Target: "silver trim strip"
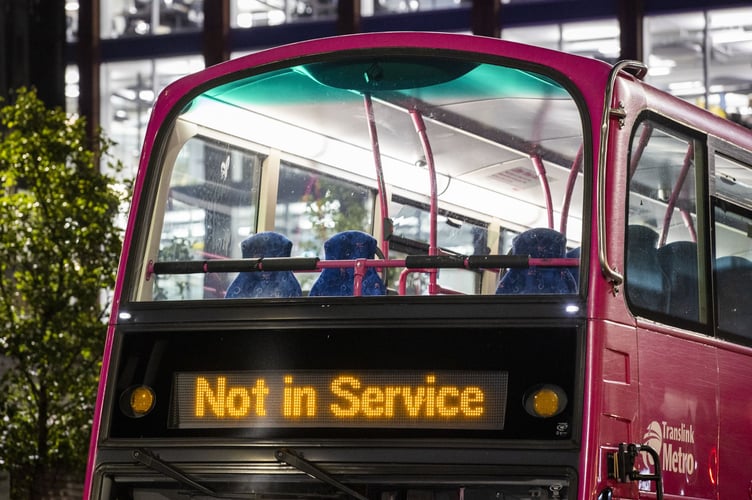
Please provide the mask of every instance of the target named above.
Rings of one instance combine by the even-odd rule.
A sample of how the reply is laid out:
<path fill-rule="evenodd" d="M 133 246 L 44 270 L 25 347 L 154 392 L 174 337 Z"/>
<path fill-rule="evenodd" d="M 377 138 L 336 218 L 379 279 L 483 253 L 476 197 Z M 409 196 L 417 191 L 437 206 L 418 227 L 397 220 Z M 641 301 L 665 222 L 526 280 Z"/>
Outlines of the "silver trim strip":
<path fill-rule="evenodd" d="M 607 236 L 606 224 L 606 160 L 608 147 L 607 143 L 611 116 L 615 115 L 623 120 L 624 116 L 623 109 L 611 107 L 616 79 L 620 71 L 627 69 L 635 70 L 635 75 L 641 80 L 647 72 L 647 67 L 643 62 L 632 60 L 624 60 L 615 64 L 611 70 L 604 98 L 603 112 L 601 124 L 599 153 L 598 160 L 597 208 L 598 214 L 597 227 L 599 258 L 602 273 L 613 284 L 616 294 L 616 287 L 623 283 L 623 275 L 610 265 L 608 258 L 606 240 Z"/>

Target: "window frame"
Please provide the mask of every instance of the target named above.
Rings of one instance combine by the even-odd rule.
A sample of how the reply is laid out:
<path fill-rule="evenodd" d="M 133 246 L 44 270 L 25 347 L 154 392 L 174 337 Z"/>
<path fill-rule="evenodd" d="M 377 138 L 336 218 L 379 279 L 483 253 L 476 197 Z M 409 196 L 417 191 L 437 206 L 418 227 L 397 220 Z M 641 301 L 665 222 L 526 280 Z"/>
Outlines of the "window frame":
<path fill-rule="evenodd" d="M 627 187 L 625 195 L 624 258 L 625 278 L 625 301 L 634 316 L 646 318 L 663 324 L 691 330 L 704 335 L 714 336 L 714 297 L 712 293 L 710 257 L 711 253 L 708 179 L 710 170 L 709 163 L 709 146 L 708 135 L 675 120 L 654 110 L 645 110 L 635 119 L 627 146 Z M 693 143 L 695 148 L 693 165 L 695 189 L 695 226 L 697 246 L 698 280 L 697 305 L 700 312 L 698 320 L 688 319 L 670 313 L 646 308 L 636 304 L 629 298 L 629 276 L 627 265 L 629 246 L 630 205 L 631 186 L 633 174 L 630 170 L 634 152 L 635 142 L 639 140 L 637 133 L 640 125 L 649 121 L 664 131 L 675 134 L 679 138 L 686 140 L 688 145 Z"/>
<path fill-rule="evenodd" d="M 719 195 L 715 190 L 716 168 L 716 157 L 721 156 L 731 161 L 747 167 L 752 171 L 752 153 L 718 137 L 710 135 L 708 139 L 708 189 L 709 211 L 709 227 L 712 233 L 709 242 L 712 246 L 712 265 L 713 325 L 714 335 L 718 338 L 733 343 L 752 347 L 752 335 L 746 336 L 723 330 L 719 327 L 719 287 L 716 260 L 718 258 L 716 241 L 717 233 L 715 226 L 716 221 L 715 210 L 722 204 L 729 210 L 736 214 L 746 218 L 752 220 L 752 199 L 747 206 L 727 196 Z"/>

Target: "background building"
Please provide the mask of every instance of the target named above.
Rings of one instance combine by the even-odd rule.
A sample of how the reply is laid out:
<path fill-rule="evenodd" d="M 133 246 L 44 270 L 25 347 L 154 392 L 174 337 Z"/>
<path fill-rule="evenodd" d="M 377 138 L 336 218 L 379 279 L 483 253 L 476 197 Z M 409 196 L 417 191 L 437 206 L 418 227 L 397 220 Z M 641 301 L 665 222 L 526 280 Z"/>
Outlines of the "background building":
<path fill-rule="evenodd" d="M 0 95 L 26 82 L 36 84 L 44 101 L 87 116 L 91 127 L 102 126 L 106 135 L 118 143 L 113 151 L 133 173 L 153 100 L 160 90 L 173 80 L 204 67 L 263 48 L 296 41 L 342 33 L 402 30 L 434 30 L 482 34 L 567 51 L 613 62 L 624 58 L 644 60 L 650 67 L 648 82 L 741 122 L 752 123 L 752 4 L 747 0 L 379 0 L 135 0 L 6 0 L 0 8 L 0 37 L 6 48 L 0 56 Z"/>

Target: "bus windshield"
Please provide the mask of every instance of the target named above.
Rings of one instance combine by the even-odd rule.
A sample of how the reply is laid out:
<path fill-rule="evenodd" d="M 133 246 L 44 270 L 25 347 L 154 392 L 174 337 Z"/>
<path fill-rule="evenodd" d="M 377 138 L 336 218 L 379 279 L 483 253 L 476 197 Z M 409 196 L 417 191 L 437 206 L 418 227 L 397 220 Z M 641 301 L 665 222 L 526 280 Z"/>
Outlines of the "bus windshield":
<path fill-rule="evenodd" d="M 217 84 L 192 97 L 175 119 L 160 161 L 162 165 L 141 283 L 133 300 L 180 300 L 321 295 L 496 295 L 510 293 L 575 293 L 578 274 L 576 253 L 582 239 L 583 118 L 576 99 L 554 74 L 489 62 L 467 62 L 455 53 L 420 52 L 361 55 L 356 51 L 328 60 L 297 61 L 296 65 L 259 72 Z M 528 258 L 565 259 L 548 263 L 555 278 L 541 276 L 534 285 L 505 277 L 515 267 L 534 268 L 537 262 L 493 258 L 512 253 Z M 367 271 L 353 293 L 349 285 L 321 286 L 327 269 L 355 268 L 343 260 L 364 258 Z M 286 274 L 287 284 L 269 293 L 256 293 L 257 286 L 237 281 L 252 273 L 261 282 Z M 343 234 L 365 240 L 347 242 L 365 250 L 358 255 L 326 243 Z M 263 234 L 263 244 L 253 238 Z"/>
<path fill-rule="evenodd" d="M 221 485 L 223 490 L 207 492 L 197 489 L 188 489 L 185 485 L 163 484 L 135 484 L 124 482 L 112 483 L 111 495 L 104 498 L 142 500 L 173 500 L 191 498 L 196 500 L 221 499 L 283 499 L 339 500 L 343 499 L 420 500 L 440 499 L 445 500 L 494 500 L 502 498 L 517 499 L 571 499 L 567 477 L 531 478 L 518 477 L 506 483 L 486 478 L 485 482 L 474 478 L 468 483 L 453 481 L 438 477 L 427 484 L 423 476 L 419 483 L 395 484 L 388 481 L 370 481 L 364 485 L 359 481 L 351 487 L 364 492 L 357 496 L 344 494 L 333 487 L 321 482 L 316 482 L 309 478 L 292 480 L 284 482 L 271 482 L 253 476 L 231 475 L 231 481 L 224 476 Z"/>

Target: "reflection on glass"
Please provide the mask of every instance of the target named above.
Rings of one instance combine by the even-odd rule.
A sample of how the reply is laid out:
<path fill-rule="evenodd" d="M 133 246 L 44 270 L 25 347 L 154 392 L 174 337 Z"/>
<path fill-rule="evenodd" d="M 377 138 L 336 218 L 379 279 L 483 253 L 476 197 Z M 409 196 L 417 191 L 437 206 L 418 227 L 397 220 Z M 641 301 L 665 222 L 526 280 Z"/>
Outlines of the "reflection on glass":
<path fill-rule="evenodd" d="M 171 178 L 167 202 L 164 208 L 159 247 L 159 259 L 175 261 L 200 260 L 224 258 L 241 258 L 240 242 L 255 231 L 258 201 L 258 177 L 264 156 L 254 152 L 242 150 L 228 144 L 201 138 L 191 138 L 183 147 L 178 155 Z M 228 283 L 224 275 L 210 273 L 205 275 L 169 276 L 155 276 L 153 294 L 155 300 L 182 300 L 223 297 Z"/>
<path fill-rule="evenodd" d="M 372 218 L 375 191 L 367 187 L 304 169 L 283 161 L 280 168 L 280 173 L 274 229 L 286 235 L 293 243 L 293 255 L 297 256 L 325 258 L 324 244 L 328 238 L 339 232 L 352 229 L 370 231 L 372 227 Z M 298 277 L 303 290 L 309 290 L 316 278 L 317 274 L 305 273 Z"/>
<path fill-rule="evenodd" d="M 277 214 L 274 227 L 288 236 L 303 256 L 324 258 L 323 243 L 337 232 L 354 229 L 370 231 L 372 224 L 371 216 L 375 195 L 372 189 L 353 183 L 297 167 L 282 161 L 277 199 Z"/>
<path fill-rule="evenodd" d="M 393 231 L 390 241 L 390 258 L 403 258 L 408 255 L 427 254 L 429 245 L 430 211 L 428 206 L 420 206 L 404 198 L 394 197 L 389 209 L 393 226 Z M 488 243 L 488 224 L 443 210 L 437 215 L 437 243 L 443 255 L 486 255 L 491 253 Z M 443 269 L 439 271 L 444 288 L 471 294 L 480 293 L 480 285 L 481 273 L 450 269 Z M 428 286 L 428 275 L 423 272 L 408 275 L 406 291 L 408 295 L 420 295 L 426 293 Z M 399 278 L 398 270 L 391 269 L 389 282 L 396 283 Z"/>

